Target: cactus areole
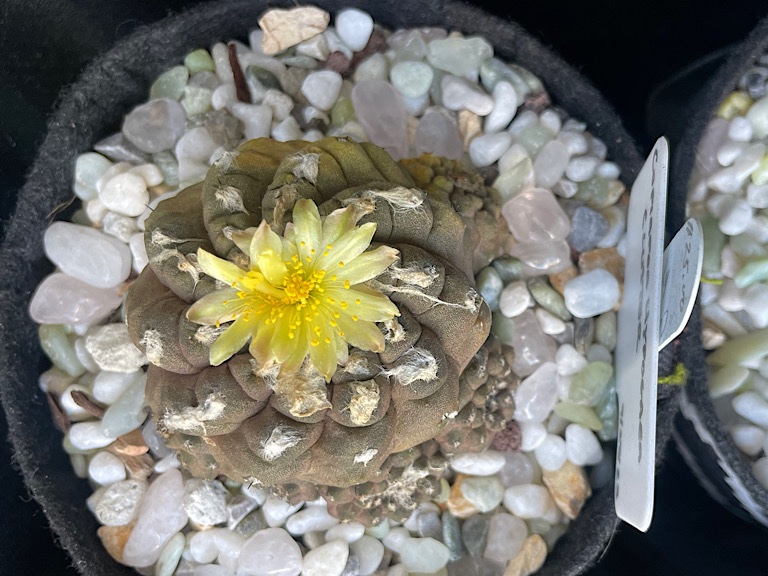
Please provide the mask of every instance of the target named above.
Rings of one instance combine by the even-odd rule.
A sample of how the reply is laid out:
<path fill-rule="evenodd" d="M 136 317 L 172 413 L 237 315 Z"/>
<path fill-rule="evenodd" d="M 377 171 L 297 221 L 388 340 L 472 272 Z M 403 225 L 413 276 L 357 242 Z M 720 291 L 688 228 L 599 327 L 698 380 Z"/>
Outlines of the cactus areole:
<path fill-rule="evenodd" d="M 474 271 L 495 256 L 493 245 L 499 245 L 499 200 L 478 175 L 465 172 L 458 164 L 430 156 L 398 163 L 376 145 L 326 137 L 318 142 L 254 140 L 216 161 L 204 180 L 159 203 L 146 222 L 145 242 L 149 263 L 128 291 L 126 306 L 130 337 L 149 357 L 147 399 L 159 429 L 192 473 L 201 477 L 223 476 L 264 486 L 295 500 L 325 497 L 333 514 L 374 524 L 386 517 L 401 519 L 436 490 L 448 455 L 456 451 L 485 448 L 507 417 L 496 404 L 476 402 L 479 393 L 490 397 L 509 370 L 499 345 L 489 338 L 490 310 L 474 289 Z"/>

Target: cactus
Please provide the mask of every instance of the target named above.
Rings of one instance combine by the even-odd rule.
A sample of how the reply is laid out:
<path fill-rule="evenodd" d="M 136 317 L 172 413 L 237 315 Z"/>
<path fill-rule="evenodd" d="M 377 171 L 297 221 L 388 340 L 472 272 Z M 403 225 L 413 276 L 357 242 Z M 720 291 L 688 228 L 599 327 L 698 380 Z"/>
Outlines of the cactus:
<path fill-rule="evenodd" d="M 489 335 L 491 312 L 474 289 L 474 271 L 488 262 L 504 242 L 495 192 L 455 163 L 429 157 L 397 164 L 385 151 L 371 144 L 327 137 L 317 142 L 253 140 L 217 161 L 203 181 L 160 203 L 146 222 L 145 243 L 150 263 L 130 288 L 126 301 L 129 334 L 149 359 L 147 398 L 158 426 L 190 471 L 201 478 L 223 474 L 234 480 L 267 486 L 293 500 L 325 497 L 333 514 L 374 524 L 386 517 L 401 519 L 436 489 L 448 455 L 458 449 L 484 449 L 510 412 L 508 396 L 502 402 L 509 363 L 500 347 Z"/>

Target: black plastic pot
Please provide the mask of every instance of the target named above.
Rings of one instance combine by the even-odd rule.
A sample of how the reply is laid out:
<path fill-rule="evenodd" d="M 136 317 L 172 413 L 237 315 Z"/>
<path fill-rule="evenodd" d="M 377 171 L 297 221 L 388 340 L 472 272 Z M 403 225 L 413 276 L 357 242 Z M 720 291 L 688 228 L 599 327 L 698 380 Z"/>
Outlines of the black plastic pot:
<path fill-rule="evenodd" d="M 688 342 L 687 353 L 682 357 L 685 364 L 691 367 L 691 376 L 680 399 L 680 412 L 675 421 L 674 437 L 680 451 L 702 485 L 712 497 L 740 517 L 753 520 L 768 527 L 768 492 L 754 477 L 749 459 L 736 446 L 718 417 L 708 391 L 705 352 L 701 346 L 701 331 L 691 325 L 683 337 Z M 718 52 L 682 72 L 670 85 L 678 87 L 677 96 L 671 98 L 676 104 L 670 107 L 687 120 L 680 135 L 680 142 L 674 151 L 670 181 L 670 205 L 673 210 L 669 222 L 682 221 L 690 176 L 694 167 L 697 148 L 706 127 L 724 98 L 735 89 L 739 79 L 768 49 L 768 18 L 764 18 L 741 43 Z M 698 78 L 698 92 L 688 90 L 693 84 L 693 77 Z M 712 70 L 711 59 L 720 59 L 720 66 Z M 684 106 L 680 105 L 680 95 L 690 95 Z M 705 80 L 702 73 L 709 69 L 711 73 Z M 663 119 L 657 119 L 655 124 L 663 124 Z"/>
<path fill-rule="evenodd" d="M 266 3 L 249 0 L 226 0 L 201 5 L 134 33 L 88 67 L 77 82 L 63 93 L 58 108 L 49 122 L 49 131 L 23 189 L 0 252 L 0 354 L 0 388 L 15 454 L 31 494 L 41 504 L 56 535 L 83 574 L 94 575 L 132 574 L 132 570 L 118 565 L 107 555 L 96 535 L 97 522 L 83 504 L 90 491 L 85 481 L 77 481 L 60 446 L 62 436 L 54 427 L 45 400 L 37 385 L 38 375 L 48 364 L 38 345 L 36 327 L 27 317 L 27 306 L 33 290 L 52 267 L 43 254 L 42 238 L 51 210 L 69 199 L 75 157 L 100 139 L 118 130 L 123 115 L 145 99 L 150 83 L 162 71 L 178 63 L 189 50 L 232 38 L 244 38 L 267 7 L 295 5 L 287 0 Z M 625 183 L 631 184 L 641 165 L 641 156 L 613 110 L 587 80 L 517 25 L 492 16 L 472 6 L 448 0 L 418 0 L 407 4 L 366 0 L 343 2 L 320 0 L 315 3 L 332 13 L 352 4 L 370 13 L 378 23 L 393 28 L 429 24 L 487 37 L 501 58 L 519 63 L 541 77 L 555 103 L 588 124 L 590 131 L 607 143 L 612 159 L 620 165 Z M 613 484 L 597 490 L 538 573 L 543 576 L 577 575 L 596 562 L 618 525 L 613 506 Z M 658 457 L 669 434 L 676 404 L 674 391 L 663 389 L 659 394 Z"/>

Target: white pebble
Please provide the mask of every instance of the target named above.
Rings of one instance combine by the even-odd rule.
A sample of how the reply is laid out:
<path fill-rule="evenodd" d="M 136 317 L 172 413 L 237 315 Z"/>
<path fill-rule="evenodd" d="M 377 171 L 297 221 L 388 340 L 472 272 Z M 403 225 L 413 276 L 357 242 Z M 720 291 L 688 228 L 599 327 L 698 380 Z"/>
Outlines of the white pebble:
<path fill-rule="evenodd" d="M 523 380 L 514 392 L 516 406 L 514 415 L 518 423 L 527 422 L 541 423 L 549 416 L 557 401 L 557 365 L 551 362 L 544 362 L 529 376 Z"/>
<path fill-rule="evenodd" d="M 236 102 L 231 107 L 233 116 L 242 120 L 245 125 L 245 137 L 247 140 L 269 136 L 271 128 L 272 116 L 271 108 L 267 106 L 247 104 L 246 103 Z"/>
<path fill-rule="evenodd" d="M 764 456 L 756 461 L 752 466 L 753 473 L 755 477 L 762 485 L 764 487 L 768 490 L 768 457 Z"/>
<path fill-rule="evenodd" d="M 615 277 L 607 271 L 602 269 L 596 269 L 569 280 L 564 287 L 564 298 L 566 306 L 571 314 L 579 318 L 588 318 L 612 310 L 618 303 L 620 295 L 620 287 Z"/>
<path fill-rule="evenodd" d="M 144 242 L 144 237 L 143 233 L 134 234 L 129 240 L 128 244 L 132 257 L 132 268 L 137 274 L 140 273 L 149 262 L 149 258 L 146 251 L 146 246 Z"/>
<path fill-rule="evenodd" d="M 131 522 L 138 512 L 139 506 L 148 486 L 145 481 L 136 479 L 128 479 L 119 481 L 105 488 L 101 488 L 102 492 L 93 510 L 95 515 L 100 523 L 107 526 L 122 526 Z"/>
<path fill-rule="evenodd" d="M 186 132 L 177 142 L 175 148 L 175 153 L 176 157 L 179 162 L 183 159 L 188 159 L 200 162 L 206 162 L 212 153 L 218 147 L 205 127 L 196 127 Z"/>
<path fill-rule="evenodd" d="M 386 80 L 388 76 L 389 63 L 386 57 L 381 53 L 375 53 L 364 60 L 358 65 L 353 75 L 353 79 L 356 84 L 366 80 Z"/>
<path fill-rule="evenodd" d="M 729 431 L 732 438 L 737 447 L 743 452 L 750 456 L 755 456 L 760 453 L 766 438 L 766 431 L 757 426 L 743 424 L 739 424 L 731 427 Z"/>
<path fill-rule="evenodd" d="M 483 127 L 485 133 L 493 133 L 504 129 L 510 124 L 516 113 L 517 109 L 518 95 L 514 88 L 509 82 L 503 81 L 499 81 L 493 89 L 492 95 L 494 103 L 493 110 L 485 119 Z"/>
<path fill-rule="evenodd" d="M 732 406 L 735 412 L 744 418 L 757 425 L 765 429 L 768 428 L 768 403 L 758 392 L 749 391 L 740 394 L 733 398 L 732 402 Z"/>
<path fill-rule="evenodd" d="M 341 576 L 344 571 L 349 555 L 349 546 L 344 540 L 333 540 L 308 552 L 304 557 L 301 572 L 302 576 Z"/>
<path fill-rule="evenodd" d="M 564 144 L 570 156 L 575 156 L 585 154 L 588 149 L 588 144 L 585 136 L 581 133 L 568 130 L 563 130 L 558 134 L 557 139 Z"/>
<path fill-rule="evenodd" d="M 94 381 L 92 392 L 94 399 L 105 404 L 112 404 L 139 378 L 143 376 L 141 370 L 130 373 L 125 373 L 102 371 L 96 374 Z"/>
<path fill-rule="evenodd" d="M 505 459 L 503 453 L 493 450 L 486 450 L 482 452 L 458 454 L 454 456 L 450 459 L 450 466 L 454 471 L 465 474 L 470 474 L 476 476 L 489 476 L 498 472 L 505 465 Z"/>
<path fill-rule="evenodd" d="M 583 356 L 570 344 L 567 343 L 560 346 L 556 353 L 556 360 L 558 367 L 558 373 L 562 375 L 573 375 L 581 371 L 588 363 L 587 359 Z"/>
<path fill-rule="evenodd" d="M 80 422 L 73 424 L 68 433 L 68 437 L 71 444 L 76 448 L 80 450 L 91 450 L 105 447 L 114 442 L 116 438 L 105 436 L 102 432 L 100 421 L 89 421 L 87 422 Z"/>
<path fill-rule="evenodd" d="M 534 484 L 507 487 L 504 493 L 503 504 L 505 508 L 518 517 L 523 519 L 538 518 L 544 516 L 551 504 L 552 500 L 548 490 L 545 486 Z"/>
<path fill-rule="evenodd" d="M 744 200 L 740 198 L 725 197 L 720 205 L 719 228 L 723 233 L 730 236 L 734 236 L 742 233 L 747 230 L 751 222 L 753 214 L 753 208 Z"/>
<path fill-rule="evenodd" d="M 269 496 L 263 504 L 263 510 L 265 519 L 270 527 L 275 527 L 282 526 L 288 518 L 302 507 L 304 503 L 299 503 L 295 505 L 291 505 L 286 501 L 275 496 Z"/>
<path fill-rule="evenodd" d="M 731 166 L 736 159 L 747 149 L 747 143 L 726 141 L 723 145 L 718 148 L 716 157 L 718 164 L 724 167 Z"/>
<path fill-rule="evenodd" d="M 533 168 L 537 187 L 551 189 L 561 179 L 569 164 L 569 156 L 566 148 L 562 143 L 557 140 L 552 140 L 543 146 L 536 158 L 533 164 Z"/>
<path fill-rule="evenodd" d="M 275 89 L 268 89 L 261 103 L 262 105 L 267 106 L 272 110 L 272 117 L 274 120 L 281 121 L 287 119 L 290 115 L 294 107 L 294 103 L 291 97 Z"/>
<path fill-rule="evenodd" d="M 233 104 L 238 103 L 235 86 L 230 82 L 219 85 L 214 91 L 211 96 L 211 104 L 214 110 L 220 110 L 225 108 L 229 109 Z"/>
<path fill-rule="evenodd" d="M 371 16 L 365 12 L 354 8 L 349 8 L 343 10 L 336 14 L 334 22 L 336 31 L 340 39 L 350 48 L 354 51 L 358 52 L 364 49 L 368 42 L 372 33 L 374 24 Z"/>
<path fill-rule="evenodd" d="M 562 121 L 559 115 L 555 110 L 548 108 L 539 115 L 539 121 L 542 126 L 551 132 L 553 136 L 557 136 L 562 128 Z"/>
<path fill-rule="evenodd" d="M 447 109 L 455 111 L 468 110 L 480 116 L 487 116 L 493 110 L 494 102 L 492 98 L 478 86 L 462 78 L 447 74 L 441 79 L 441 84 L 443 104 Z"/>
<path fill-rule="evenodd" d="M 369 536 L 365 535 L 350 545 L 351 550 L 360 561 L 358 572 L 358 576 L 369 576 L 375 572 L 382 560 L 384 555 L 384 547 L 380 540 Z"/>
<path fill-rule="evenodd" d="M 469 154 L 473 164 L 477 167 L 484 167 L 489 166 L 501 158 L 501 157 L 511 145 L 512 141 L 512 136 L 507 132 L 499 132 L 501 133 L 485 134 L 477 137 L 472 140 L 469 147 Z"/>
<path fill-rule="evenodd" d="M 272 127 L 271 134 L 272 138 L 277 141 L 282 142 L 293 140 L 300 140 L 302 137 L 302 132 L 297 120 L 292 116 L 289 117 L 276 124 Z"/>
<path fill-rule="evenodd" d="M 133 343 L 128 334 L 127 327 L 123 322 L 101 326 L 95 329 L 86 336 L 86 348 L 100 368 L 107 371 L 129 373 L 133 373 L 147 363 L 146 356 Z"/>
<path fill-rule="evenodd" d="M 145 493 L 138 515 L 137 521 L 126 543 L 123 553 L 123 562 L 129 566 L 144 567 L 156 562 L 162 548 L 169 539 L 187 524 L 187 516 L 181 504 L 183 493 L 183 482 L 181 473 L 174 469 L 155 478 Z"/>
<path fill-rule="evenodd" d="M 411 572 L 417 572 L 430 574 L 436 572 L 448 563 L 450 556 L 450 551 L 446 545 L 430 537 L 424 538 L 409 538 L 404 541 L 400 548 L 400 559 L 403 565 Z"/>
<path fill-rule="evenodd" d="M 154 164 L 148 163 L 146 164 L 142 164 L 130 169 L 128 172 L 139 175 L 145 182 L 148 187 L 152 187 L 160 185 L 164 181 L 164 177 L 159 167 Z"/>
<path fill-rule="evenodd" d="M 542 308 L 537 308 L 535 311 L 535 315 L 540 325 L 542 330 L 545 334 L 554 335 L 561 334 L 565 331 L 566 327 L 565 323 L 559 318 Z"/>
<path fill-rule="evenodd" d="M 728 128 L 728 138 L 734 141 L 741 142 L 749 142 L 752 137 L 752 126 L 749 120 L 742 116 L 737 116 L 732 119 Z"/>
<path fill-rule="evenodd" d="M 321 110 L 327 111 L 331 109 L 339 96 L 343 80 L 340 74 L 334 71 L 328 70 L 323 70 L 308 74 L 304 80 L 301 87 L 301 92 L 307 99 L 311 105 Z"/>
<path fill-rule="evenodd" d="M 72 392 L 88 393 L 88 389 L 86 387 L 79 384 L 74 384 L 67 387 L 61 394 L 59 400 L 59 404 L 61 408 L 67 416 L 70 422 L 74 422 L 86 420 L 92 418 L 91 414 L 74 401 L 72 397 Z"/>
<path fill-rule="evenodd" d="M 185 484 L 182 504 L 191 521 L 203 526 L 212 526 L 226 522 L 228 517 L 226 506 L 226 500 L 229 494 L 219 480 L 208 480 L 197 478 L 190 478 Z"/>
<path fill-rule="evenodd" d="M 239 555 L 239 565 L 237 576 L 264 576 L 272 574 L 277 574 L 281 576 L 298 576 L 302 570 L 302 554 L 298 543 L 283 529 L 274 527 L 259 531 L 246 541 Z"/>
<path fill-rule="evenodd" d="M 552 471 L 558 470 L 565 463 L 566 457 L 566 443 L 560 435 L 552 434 L 547 434 L 542 443 L 536 448 L 534 453 L 537 461 L 543 470 Z"/>
<path fill-rule="evenodd" d="M 295 536 L 301 535 L 311 531 L 324 531 L 339 524 L 339 519 L 334 517 L 329 514 L 325 506 L 310 506 L 290 516 L 285 523 L 285 527 L 288 532 Z"/>
<path fill-rule="evenodd" d="M 528 308 L 533 305 L 533 300 L 526 283 L 523 281 L 515 281 L 504 287 L 499 296 L 499 309 L 504 316 L 510 318 L 516 317 L 523 313 Z"/>
<path fill-rule="evenodd" d="M 546 426 L 539 422 L 518 422 L 521 433 L 521 450 L 524 452 L 529 452 L 533 451 L 541 445 L 547 436 Z"/>
<path fill-rule="evenodd" d="M 403 527 L 393 527 L 382 540 L 385 547 L 395 553 L 399 553 L 402 544 L 406 539 L 410 538 L 410 534 L 407 528 Z"/>
<path fill-rule="evenodd" d="M 116 176 L 108 181 L 99 195 L 99 201 L 109 210 L 132 217 L 138 216 L 143 213 L 150 198 L 146 183 L 142 177 L 132 172 L 126 172 Z"/>
<path fill-rule="evenodd" d="M 505 465 L 499 473 L 499 477 L 502 481 L 505 487 L 516 485 L 533 483 L 536 475 L 536 469 L 534 463 L 528 455 L 520 452 L 506 452 L 505 457 L 506 461 Z"/>
<path fill-rule="evenodd" d="M 519 552 L 528 533 L 528 529 L 524 521 L 517 517 L 507 513 L 501 512 L 491 516 L 484 553 L 484 557 L 504 565 Z"/>
<path fill-rule="evenodd" d="M 126 477 L 126 472 L 124 464 L 118 457 L 111 453 L 106 451 L 99 452 L 90 460 L 88 468 L 88 475 L 93 481 L 101 485 L 107 485 L 124 480 Z"/>
<path fill-rule="evenodd" d="M 568 460 L 579 466 L 595 465 L 601 461 L 603 456 L 603 451 L 600 442 L 592 431 L 585 427 L 574 423 L 567 426 L 565 433 L 566 452 Z"/>
<path fill-rule="evenodd" d="M 362 537 L 365 532 L 365 526 L 359 522 L 353 521 L 351 522 L 338 523 L 330 528 L 326 533 L 325 536 L 328 541 L 340 539 L 350 543 L 354 542 Z"/>
<path fill-rule="evenodd" d="M 571 159 L 565 171 L 565 174 L 568 179 L 574 182 L 585 182 L 594 176 L 600 163 L 600 159 L 592 156 L 581 156 Z"/>
<path fill-rule="evenodd" d="M 213 537 L 211 531 L 206 530 L 193 532 L 189 542 L 189 554 L 194 561 L 203 564 L 208 564 L 215 561 L 219 552 Z"/>

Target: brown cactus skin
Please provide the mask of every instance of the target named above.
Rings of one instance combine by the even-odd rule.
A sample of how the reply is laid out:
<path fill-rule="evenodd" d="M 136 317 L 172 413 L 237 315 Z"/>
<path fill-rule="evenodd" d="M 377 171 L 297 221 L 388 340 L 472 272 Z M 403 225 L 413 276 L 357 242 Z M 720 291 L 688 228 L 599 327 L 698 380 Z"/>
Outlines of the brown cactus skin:
<path fill-rule="evenodd" d="M 223 474 L 236 481 L 257 483 L 296 500 L 324 496 L 332 513 L 371 524 L 387 517 L 401 519 L 436 490 L 445 465 L 445 453 L 485 448 L 510 412 L 505 402 L 490 402 L 502 392 L 510 375 L 499 345 L 488 338 L 491 321 L 489 308 L 475 292 L 473 272 L 495 255 L 485 244 L 499 217 L 497 197 L 479 178 L 432 157 L 406 164 L 429 191 L 417 188 L 410 173 L 377 146 L 328 137 L 315 143 L 297 141 L 281 143 L 266 139 L 249 141 L 214 165 L 204 181 L 161 203 L 146 222 L 145 240 L 150 263 L 131 287 L 126 303 L 129 334 L 153 363 L 148 372 L 147 399 L 159 427 L 186 467 L 199 478 Z M 312 198 L 323 216 L 345 205 L 354 205 L 363 215 L 360 221 L 378 224 L 372 247 L 383 243 L 400 250 L 400 261 L 369 284 L 389 295 L 402 312 L 397 321 L 381 327 L 387 344 L 380 354 L 350 348 L 350 362 L 338 368 L 328 388 L 328 406 L 304 417 L 293 414 L 271 379 L 245 350 L 218 367 L 209 366 L 208 351 L 217 334 L 186 319 L 185 312 L 193 302 L 215 289 L 215 281 L 201 272 L 195 261 L 198 247 L 245 267 L 248 260 L 231 239 L 231 232 L 257 226 L 264 219 L 280 234 L 291 219 L 291 209 L 299 198 Z M 434 369 L 411 374 L 408 367 L 419 361 Z M 308 382 L 299 374 L 290 385 L 300 387 Z M 489 395 L 489 402 L 476 405 L 482 394 Z"/>

